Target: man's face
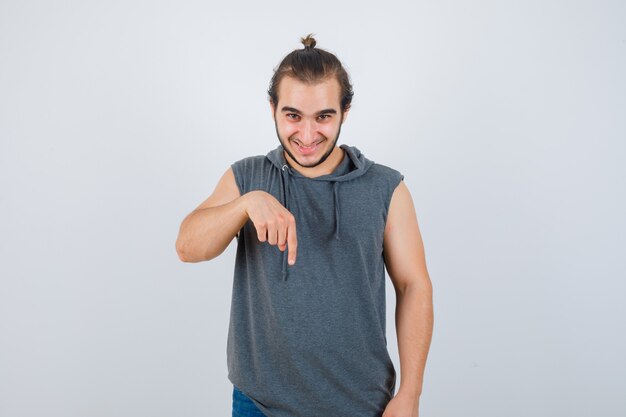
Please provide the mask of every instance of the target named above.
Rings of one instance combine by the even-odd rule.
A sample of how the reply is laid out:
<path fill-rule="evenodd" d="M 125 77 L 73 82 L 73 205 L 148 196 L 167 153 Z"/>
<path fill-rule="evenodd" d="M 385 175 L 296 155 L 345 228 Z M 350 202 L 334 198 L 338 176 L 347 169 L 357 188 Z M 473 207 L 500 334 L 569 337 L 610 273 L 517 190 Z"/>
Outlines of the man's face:
<path fill-rule="evenodd" d="M 278 87 L 278 105 L 274 106 L 270 101 L 271 107 L 279 140 L 289 157 L 288 162 L 297 164 L 302 167 L 309 168 L 315 167 L 323 163 L 334 150 L 339 136 L 341 125 L 345 119 L 347 111 L 343 113 L 343 121 L 340 104 L 340 86 L 335 76 L 315 84 L 307 84 L 291 77 L 283 77 Z"/>

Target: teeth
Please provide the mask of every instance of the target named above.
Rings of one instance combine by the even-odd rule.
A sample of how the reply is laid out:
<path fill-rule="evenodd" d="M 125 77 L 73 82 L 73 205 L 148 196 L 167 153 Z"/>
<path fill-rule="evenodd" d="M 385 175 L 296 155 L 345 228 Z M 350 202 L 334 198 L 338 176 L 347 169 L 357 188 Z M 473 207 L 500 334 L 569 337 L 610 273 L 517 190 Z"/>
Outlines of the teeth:
<path fill-rule="evenodd" d="M 309 146 L 305 146 L 298 142 L 296 142 L 300 147 L 305 148 L 307 149 L 312 148 L 318 145 L 320 143 L 318 142 L 317 142 Z"/>

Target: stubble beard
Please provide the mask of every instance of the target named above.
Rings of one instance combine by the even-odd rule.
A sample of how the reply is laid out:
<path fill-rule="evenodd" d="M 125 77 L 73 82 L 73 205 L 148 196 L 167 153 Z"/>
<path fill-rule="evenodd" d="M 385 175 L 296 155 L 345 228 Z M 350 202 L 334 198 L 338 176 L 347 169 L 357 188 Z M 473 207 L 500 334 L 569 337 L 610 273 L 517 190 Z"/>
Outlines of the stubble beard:
<path fill-rule="evenodd" d="M 291 158 L 294 161 L 300 166 L 306 168 L 313 168 L 323 163 L 331 154 L 334 150 L 341 132 L 341 127 L 342 123 L 340 123 L 338 131 L 336 136 L 332 144 L 332 145 L 320 159 L 318 162 L 312 164 L 306 165 L 301 164 L 285 144 L 281 138 L 278 130 L 276 120 L 275 125 L 276 132 L 278 139 L 284 150 Z"/>

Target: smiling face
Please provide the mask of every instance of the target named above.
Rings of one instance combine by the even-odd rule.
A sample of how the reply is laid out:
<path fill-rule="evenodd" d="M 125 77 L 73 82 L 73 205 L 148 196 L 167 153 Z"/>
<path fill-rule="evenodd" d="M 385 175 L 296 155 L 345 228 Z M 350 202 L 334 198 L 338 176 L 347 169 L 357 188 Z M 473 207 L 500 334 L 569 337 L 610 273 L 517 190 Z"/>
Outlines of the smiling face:
<path fill-rule="evenodd" d="M 317 174 L 330 173 L 340 163 L 344 152 L 336 146 L 342 124 L 347 115 L 348 111 L 343 112 L 343 121 L 340 104 L 340 86 L 335 76 L 314 84 L 308 84 L 287 76 L 282 79 L 278 87 L 278 101 L 277 106 L 270 102 L 278 137 L 286 153 L 285 157 L 288 163 L 299 170 L 310 175 Z"/>

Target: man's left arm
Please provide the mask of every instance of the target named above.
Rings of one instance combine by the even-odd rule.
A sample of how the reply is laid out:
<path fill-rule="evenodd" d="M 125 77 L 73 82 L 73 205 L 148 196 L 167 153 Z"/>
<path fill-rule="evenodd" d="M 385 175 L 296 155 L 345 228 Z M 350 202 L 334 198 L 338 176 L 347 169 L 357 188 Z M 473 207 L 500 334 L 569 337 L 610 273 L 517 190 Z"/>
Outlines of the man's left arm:
<path fill-rule="evenodd" d="M 388 404 L 383 417 L 418 417 L 419 399 L 422 389 L 424 370 L 432 336 L 434 317 L 432 295 L 432 286 L 426 265 L 424 248 L 411 195 L 405 183 L 401 181 L 394 191 L 390 204 L 384 235 L 384 248 L 383 253 L 386 267 L 396 293 L 396 306 L 395 315 L 401 373 L 401 383 L 396 395 Z"/>

